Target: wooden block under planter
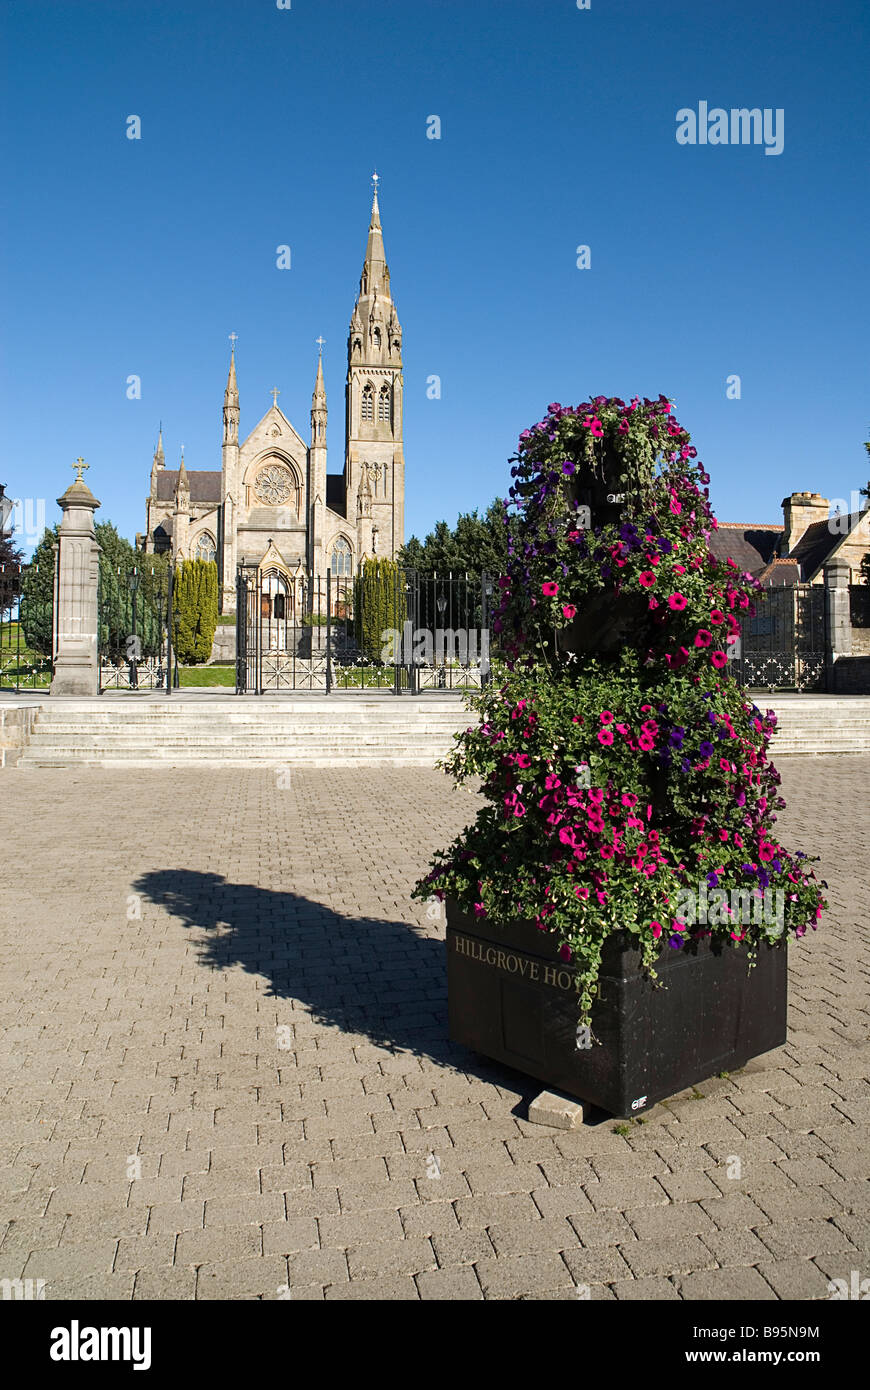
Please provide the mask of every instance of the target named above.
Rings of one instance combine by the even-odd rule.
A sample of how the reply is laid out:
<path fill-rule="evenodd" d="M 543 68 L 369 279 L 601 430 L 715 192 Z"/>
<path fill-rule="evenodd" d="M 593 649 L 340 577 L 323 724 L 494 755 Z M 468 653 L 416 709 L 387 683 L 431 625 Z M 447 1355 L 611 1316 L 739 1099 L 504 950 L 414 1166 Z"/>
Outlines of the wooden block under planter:
<path fill-rule="evenodd" d="M 526 921 L 500 926 L 468 917 L 447 900 L 447 951 L 449 1038 L 619 1117 L 638 1115 L 656 1103 L 724 1070 L 732 1071 L 786 1041 L 787 947 L 760 946 L 754 968 L 749 969 L 746 948 L 708 938 L 677 951 L 666 945 L 657 964 L 661 989 L 640 971 L 639 952 L 626 932 L 605 943 L 598 995 L 592 1009 L 592 1047 L 577 1048 L 579 1006 L 572 966 L 559 962 L 555 938 Z"/>

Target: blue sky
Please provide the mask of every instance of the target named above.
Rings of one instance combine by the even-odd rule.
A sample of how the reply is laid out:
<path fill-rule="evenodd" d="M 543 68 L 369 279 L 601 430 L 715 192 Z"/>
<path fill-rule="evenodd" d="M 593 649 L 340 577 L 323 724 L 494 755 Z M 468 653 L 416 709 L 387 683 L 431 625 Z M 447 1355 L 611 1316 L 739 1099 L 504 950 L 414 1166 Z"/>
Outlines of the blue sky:
<path fill-rule="evenodd" d="M 48 521 L 81 453 L 102 512 L 130 537 L 144 526 L 144 500 L 159 419 L 172 466 L 183 442 L 189 468 L 219 468 L 221 412 L 231 330 L 236 333 L 243 438 L 270 404 L 269 388 L 306 440 L 318 334 L 324 336 L 331 472 L 342 467 L 346 334 L 363 259 L 374 166 L 381 176 L 381 213 L 405 350 L 406 534 L 421 533 L 506 491 L 515 439 L 554 399 L 573 404 L 591 394 L 670 395 L 712 475 L 712 500 L 721 520 L 779 521 L 781 497 L 802 488 L 844 497 L 867 480 L 867 249 L 868 13 L 863 0 L 735 0 L 716 6 L 691 0 L 595 0 L 582 12 L 573 0 L 293 0 L 289 11 L 268 0 L 7 0 L 2 10 L 4 163 L 2 272 L 7 315 L 1 357 L 4 455 L 0 473 L 10 495 L 47 500 Z M 708 106 L 783 108 L 784 151 L 766 156 L 763 145 L 678 145 L 676 112 Z M 292 269 L 276 269 L 278 245 L 292 246 Z M 128 115 L 141 117 L 142 140 L 126 139 Z M 741 400 L 726 399 L 726 378 L 740 375 Z M 426 139 L 427 116 L 441 118 L 441 140 Z M 141 377 L 141 400 L 126 399 L 129 375 Z M 576 246 L 591 247 L 591 268 L 577 269 Z M 441 377 L 442 399 L 427 399 L 427 377 Z"/>

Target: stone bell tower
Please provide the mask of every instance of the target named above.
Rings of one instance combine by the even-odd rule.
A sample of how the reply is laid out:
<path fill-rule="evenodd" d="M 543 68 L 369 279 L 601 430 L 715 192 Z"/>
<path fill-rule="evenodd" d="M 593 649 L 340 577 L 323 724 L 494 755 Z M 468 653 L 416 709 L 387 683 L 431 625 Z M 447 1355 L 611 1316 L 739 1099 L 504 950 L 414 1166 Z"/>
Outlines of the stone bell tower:
<path fill-rule="evenodd" d="M 349 332 L 346 395 L 346 454 L 345 459 L 346 517 L 356 517 L 358 555 L 372 554 L 372 534 L 376 535 L 377 553 L 391 559 L 404 542 L 404 484 L 402 332 L 390 287 L 390 273 L 386 261 L 377 195 L 378 175 L 374 175 L 375 186 L 365 259 Z"/>

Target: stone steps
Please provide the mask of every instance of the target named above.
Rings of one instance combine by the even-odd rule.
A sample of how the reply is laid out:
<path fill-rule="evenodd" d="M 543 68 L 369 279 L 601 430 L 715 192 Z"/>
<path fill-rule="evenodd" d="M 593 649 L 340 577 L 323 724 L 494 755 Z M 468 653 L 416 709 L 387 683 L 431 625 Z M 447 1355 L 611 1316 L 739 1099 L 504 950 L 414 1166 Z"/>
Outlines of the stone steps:
<path fill-rule="evenodd" d="M 390 697 L 322 696 L 241 698 L 208 694 L 170 698 L 122 696 L 92 700 L 69 699 L 39 705 L 18 766 L 110 766 L 143 767 L 158 765 L 337 767 L 432 767 L 453 748 L 453 734 L 474 720 L 457 696 Z M 760 709 L 775 708 L 780 721 L 770 749 L 774 760 L 784 756 L 870 753 L 870 698 L 770 696 L 758 692 L 751 697 Z"/>
<path fill-rule="evenodd" d="M 72 701 L 43 706 L 36 715 L 30 739 L 19 760 L 20 767 L 199 765 L 282 767 L 431 767 L 451 749 L 453 733 L 468 723 L 461 699 L 354 698 L 350 700 L 316 697 L 299 699 L 240 701 L 235 698 L 139 702 L 135 696 L 116 703 Z"/>

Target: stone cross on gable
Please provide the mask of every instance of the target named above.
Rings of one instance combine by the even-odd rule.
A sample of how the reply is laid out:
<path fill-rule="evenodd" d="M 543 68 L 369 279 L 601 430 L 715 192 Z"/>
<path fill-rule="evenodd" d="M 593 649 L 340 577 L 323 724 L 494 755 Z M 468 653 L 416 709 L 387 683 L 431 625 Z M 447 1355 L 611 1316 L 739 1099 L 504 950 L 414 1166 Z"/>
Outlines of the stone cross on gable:
<path fill-rule="evenodd" d="M 322 336 L 319 336 L 317 340 L 315 340 L 319 347 L 320 356 L 322 354 L 322 349 L 325 342 Z"/>
<path fill-rule="evenodd" d="M 76 462 L 70 466 L 78 470 L 75 482 L 83 481 L 82 472 L 89 469 L 89 466 L 80 455 Z"/>

